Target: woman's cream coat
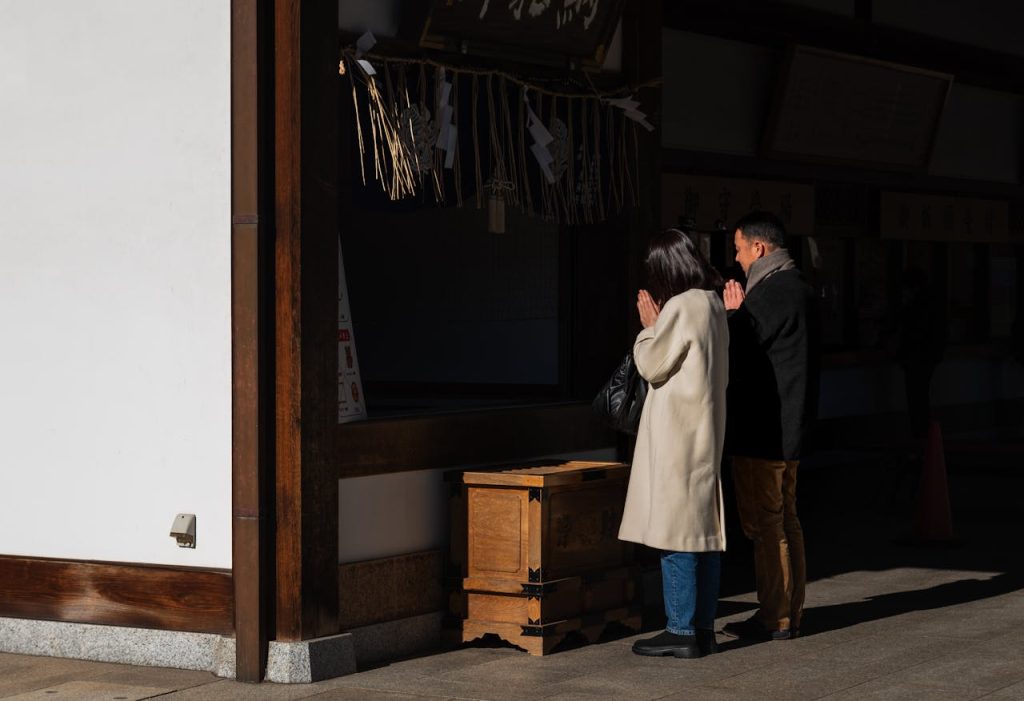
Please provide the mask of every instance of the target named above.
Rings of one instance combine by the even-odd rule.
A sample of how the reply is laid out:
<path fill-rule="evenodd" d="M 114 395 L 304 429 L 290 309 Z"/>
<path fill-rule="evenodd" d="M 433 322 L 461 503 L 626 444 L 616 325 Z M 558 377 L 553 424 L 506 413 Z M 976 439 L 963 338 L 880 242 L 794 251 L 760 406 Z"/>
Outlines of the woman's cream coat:
<path fill-rule="evenodd" d="M 724 550 L 726 545 L 720 467 L 725 432 L 729 334 L 723 302 L 715 292 L 693 289 L 670 299 L 663 307 L 654 326 L 640 331 L 633 348 L 634 359 L 640 373 L 650 384 L 640 423 L 619 538 L 664 550 L 695 552 Z"/>

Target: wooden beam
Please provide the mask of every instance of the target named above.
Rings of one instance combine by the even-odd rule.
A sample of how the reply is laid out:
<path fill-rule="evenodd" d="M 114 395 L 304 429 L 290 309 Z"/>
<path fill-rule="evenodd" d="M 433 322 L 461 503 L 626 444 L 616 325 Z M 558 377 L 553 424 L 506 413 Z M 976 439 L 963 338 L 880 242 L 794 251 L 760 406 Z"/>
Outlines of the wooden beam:
<path fill-rule="evenodd" d="M 605 448 L 615 445 L 615 435 L 597 420 L 589 403 L 566 403 L 447 414 L 430 415 L 351 423 L 336 427 L 345 449 L 336 462 L 336 476 L 344 478 L 465 465 L 479 465 L 530 459 L 549 454 Z"/>
<path fill-rule="evenodd" d="M 631 294 L 624 300 L 628 339 L 633 339 L 640 329 L 635 303 L 635 294 L 641 283 L 642 264 L 650 236 L 660 227 L 660 205 L 662 165 L 661 120 L 653 119 L 656 129 L 650 132 L 637 127 L 638 141 L 639 205 L 634 208 L 629 235 L 628 270 L 627 288 Z M 630 82 L 642 82 L 662 75 L 662 39 L 661 24 L 664 11 L 662 0 L 652 0 L 642 3 L 626 3 L 623 15 L 623 74 Z M 640 91 L 638 97 L 646 114 L 661 115 L 661 87 L 648 87 Z M 665 5 L 671 7 L 674 3 L 670 2 Z"/>
<path fill-rule="evenodd" d="M 231 634 L 233 630 L 232 573 L 227 571 L 135 564 L 94 562 L 8 556 L 0 556 L 0 616 L 220 634 Z"/>
<path fill-rule="evenodd" d="M 275 63 L 275 313 L 276 493 L 276 637 L 280 640 L 300 640 L 338 633 L 338 523 L 337 478 L 335 469 L 337 358 L 336 354 L 338 209 L 338 90 L 337 3 L 333 0 L 274 0 Z"/>
<path fill-rule="evenodd" d="M 618 318 L 627 341 L 631 341 L 641 329 L 636 309 L 636 293 L 643 283 L 642 268 L 650 236 L 660 227 L 660 207 L 662 165 L 661 86 L 641 89 L 637 97 L 646 113 L 653 116 L 652 122 L 656 128 L 651 132 L 634 127 L 639 138 L 636 144 L 639 202 L 630 212 L 625 255 L 622 262 L 624 269 L 620 273 L 625 282 L 625 293 L 621 301 Z M 663 75 L 662 48 L 663 27 L 666 5 L 671 8 L 676 1 L 651 0 L 644 2 L 628 2 L 624 5 L 622 21 L 622 74 L 629 82 L 638 83 Z M 632 460 L 635 438 L 623 433 L 616 434 L 618 459 L 627 462 Z"/>
<path fill-rule="evenodd" d="M 780 179 L 805 182 L 824 182 L 861 184 L 889 190 L 935 192 L 966 196 L 974 195 L 1019 200 L 1021 191 L 1020 184 L 940 176 L 917 173 L 905 173 L 792 162 L 740 155 L 665 148 L 662 153 L 664 171 L 672 173 L 697 173 L 730 177 Z"/>
<path fill-rule="evenodd" d="M 954 74 L 957 82 L 971 84 L 996 90 L 1024 93 L 1024 58 L 976 46 L 951 41 L 903 29 L 873 23 L 859 1 L 855 5 L 856 17 L 849 17 L 785 3 L 760 0 L 676 0 L 665 4 L 664 27 L 781 48 L 796 43 Z"/>

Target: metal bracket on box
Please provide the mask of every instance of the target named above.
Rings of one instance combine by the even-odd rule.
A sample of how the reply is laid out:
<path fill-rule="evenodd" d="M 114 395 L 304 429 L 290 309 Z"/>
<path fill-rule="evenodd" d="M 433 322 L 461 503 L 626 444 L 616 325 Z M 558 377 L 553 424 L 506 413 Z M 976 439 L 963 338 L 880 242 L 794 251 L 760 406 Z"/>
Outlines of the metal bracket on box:
<path fill-rule="evenodd" d="M 522 594 L 526 595 L 528 599 L 540 599 L 545 595 L 554 592 L 558 586 L 553 583 L 545 583 L 543 584 L 522 584 Z"/>
<path fill-rule="evenodd" d="M 529 497 L 528 501 L 541 501 L 542 497 L 542 488 L 538 487 L 530 487 L 528 491 Z"/>
<path fill-rule="evenodd" d="M 541 599 L 545 593 L 543 585 L 523 584 L 522 587 L 522 594 L 526 595 L 528 599 Z"/>
<path fill-rule="evenodd" d="M 528 572 L 528 578 L 529 582 L 534 583 L 538 583 L 542 581 L 542 572 L 541 568 L 534 569 L 529 567 Z"/>
<path fill-rule="evenodd" d="M 533 625 L 528 625 L 526 626 L 521 626 L 522 630 L 522 636 L 527 637 L 543 637 L 543 631 L 542 627 Z"/>

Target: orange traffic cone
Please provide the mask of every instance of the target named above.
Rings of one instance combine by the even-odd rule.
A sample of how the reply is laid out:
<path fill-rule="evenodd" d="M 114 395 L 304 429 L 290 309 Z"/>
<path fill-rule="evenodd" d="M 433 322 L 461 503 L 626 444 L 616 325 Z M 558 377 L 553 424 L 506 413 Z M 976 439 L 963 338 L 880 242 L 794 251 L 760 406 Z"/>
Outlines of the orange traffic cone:
<path fill-rule="evenodd" d="M 948 542 L 953 540 L 952 520 L 942 435 L 939 423 L 933 420 L 929 425 L 929 432 L 922 465 L 914 527 L 914 536 L 918 541 L 937 542 Z"/>

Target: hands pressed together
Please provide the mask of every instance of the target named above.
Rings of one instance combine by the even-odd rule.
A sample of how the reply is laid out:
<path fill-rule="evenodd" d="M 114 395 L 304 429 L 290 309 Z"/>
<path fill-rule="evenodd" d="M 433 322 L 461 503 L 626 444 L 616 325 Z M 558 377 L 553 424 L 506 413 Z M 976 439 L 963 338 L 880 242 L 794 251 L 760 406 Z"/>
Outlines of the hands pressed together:
<path fill-rule="evenodd" d="M 647 290 L 642 289 L 638 292 L 637 303 L 637 307 L 641 323 L 644 328 L 650 328 L 655 324 L 660 313 L 660 307 L 653 299 Z"/>
<path fill-rule="evenodd" d="M 655 324 L 660 313 L 660 307 L 653 299 L 647 290 L 642 289 L 638 291 L 637 302 L 637 307 L 641 323 L 644 328 L 649 328 Z M 735 280 L 731 279 L 725 283 L 723 294 L 725 310 L 730 311 L 738 309 L 742 304 L 745 298 L 745 294 L 743 286 Z"/>
<path fill-rule="evenodd" d="M 723 295 L 725 310 L 730 311 L 738 309 L 742 304 L 745 297 L 745 293 L 743 287 L 735 280 L 730 279 L 725 284 Z"/>

